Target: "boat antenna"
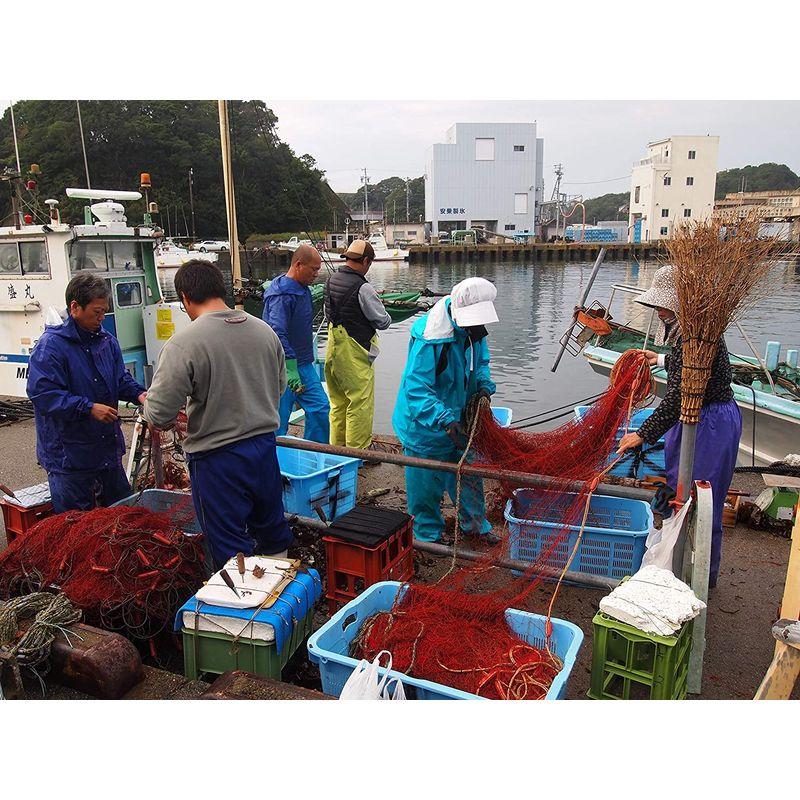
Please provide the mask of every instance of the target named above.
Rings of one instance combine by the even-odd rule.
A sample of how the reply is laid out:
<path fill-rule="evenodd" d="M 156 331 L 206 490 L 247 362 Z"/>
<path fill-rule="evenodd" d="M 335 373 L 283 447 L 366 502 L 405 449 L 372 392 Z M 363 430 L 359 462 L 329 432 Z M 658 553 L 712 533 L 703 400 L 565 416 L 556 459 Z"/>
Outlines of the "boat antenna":
<path fill-rule="evenodd" d="M 88 189 L 91 189 L 91 184 L 90 180 L 84 133 L 79 100 L 76 100 L 77 114 L 79 126 L 85 170 L 87 186 Z"/>
<path fill-rule="evenodd" d="M 15 123 L 15 119 L 13 105 L 13 101 L 10 106 L 10 112 L 14 145 L 15 151 L 16 160 L 17 172 L 21 174 L 21 170 L 19 153 L 17 135 Z"/>
<path fill-rule="evenodd" d="M 308 230 L 300 231 L 313 241 L 321 241 L 321 232 L 311 230 L 312 226 L 309 215 L 304 205 L 300 193 L 292 182 L 289 183 L 301 208 Z M 329 254 L 320 252 L 323 263 L 330 274 L 334 273 L 333 263 Z"/>

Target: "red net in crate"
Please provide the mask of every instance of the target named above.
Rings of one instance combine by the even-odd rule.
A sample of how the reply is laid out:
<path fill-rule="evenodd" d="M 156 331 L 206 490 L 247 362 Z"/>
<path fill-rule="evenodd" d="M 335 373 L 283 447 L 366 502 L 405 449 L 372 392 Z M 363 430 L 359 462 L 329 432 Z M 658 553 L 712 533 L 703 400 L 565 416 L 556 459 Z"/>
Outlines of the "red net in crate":
<path fill-rule="evenodd" d="M 357 596 L 366 588 L 378 582 L 388 580 L 408 581 L 413 575 L 413 546 L 412 517 L 405 513 L 380 507 L 358 506 L 338 519 L 329 529 L 324 539 L 326 554 L 327 591 L 326 595 L 331 613 Z"/>
<path fill-rule="evenodd" d="M 633 412 L 652 394 L 652 377 L 643 353 L 631 351 L 622 355 L 613 369 L 609 388 L 592 406 L 581 421 L 573 420 L 555 430 L 533 433 L 499 427 L 485 402 L 471 408 L 470 443 L 479 465 L 552 477 L 549 485 L 539 490 L 540 498 L 530 506 L 558 523 L 525 575 L 486 591 L 485 578 L 499 547 L 487 552 L 484 562 L 456 571 L 454 557 L 452 570 L 433 586 L 411 583 L 389 612 L 380 612 L 366 621 L 355 642 L 351 655 L 372 660 L 383 649 L 392 652 L 394 669 L 417 677 L 449 685 L 480 696 L 499 699 L 542 699 L 562 665 L 550 647 L 550 616 L 560 580 L 552 596 L 542 637 L 545 647 L 537 648 L 523 641 L 511 631 L 504 616 L 507 608 L 517 608 L 540 582 L 571 526 L 585 527 L 592 490 L 615 462 L 608 463 L 620 427 L 626 427 Z M 515 486 L 510 482 L 501 482 L 503 497 L 510 497 Z M 577 491 L 571 484 L 581 482 Z M 569 568 L 569 559 L 560 575 Z"/>
<path fill-rule="evenodd" d="M 175 507 L 169 514 L 156 512 L 140 507 L 121 506 L 84 511 L 71 511 L 45 519 L 13 542 L 0 556 L 0 597 L 5 598 L 53 587 L 64 593 L 73 603 L 84 611 L 86 619 L 105 628 L 122 630 L 135 638 L 148 639 L 169 625 L 178 607 L 197 590 L 204 577 L 202 536 L 185 536 L 181 526 L 194 517 L 188 495 L 184 507 Z"/>

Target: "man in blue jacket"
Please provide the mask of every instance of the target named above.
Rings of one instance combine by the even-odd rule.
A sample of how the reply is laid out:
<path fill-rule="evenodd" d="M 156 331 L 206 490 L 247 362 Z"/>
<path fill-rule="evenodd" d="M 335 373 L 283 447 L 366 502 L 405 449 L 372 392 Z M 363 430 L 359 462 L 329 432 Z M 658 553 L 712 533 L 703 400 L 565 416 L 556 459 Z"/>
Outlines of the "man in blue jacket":
<path fill-rule="evenodd" d="M 494 285 L 482 278 L 468 278 L 458 284 L 412 327 L 406 367 L 401 382 L 392 422 L 406 455 L 458 463 L 466 443 L 466 434 L 461 417 L 472 395 L 491 397 L 496 388 L 490 377 L 486 324 L 498 321 L 493 302 L 497 294 Z M 426 541 L 439 541 L 445 528 L 440 506 L 445 490 L 455 504 L 456 478 L 455 474 L 415 468 L 405 468 L 408 511 L 414 516 L 414 537 Z M 484 537 L 488 543 L 495 544 L 499 541 L 486 518 L 482 480 L 462 476 L 459 526 L 465 533 Z"/>
<path fill-rule="evenodd" d="M 273 329 L 280 339 L 285 353 L 288 385 L 280 401 L 280 426 L 276 435 L 285 435 L 288 429 L 289 419 L 296 403 L 305 411 L 304 439 L 327 444 L 330 436 L 329 418 L 330 406 L 314 363 L 313 330 L 313 303 L 309 287 L 317 279 L 321 266 L 321 256 L 315 247 L 301 244 L 294 253 L 289 270 L 273 280 L 265 293 L 262 319 Z"/>
<path fill-rule="evenodd" d="M 76 275 L 67 286 L 65 294 L 68 316 L 61 326 L 46 327 L 31 353 L 26 393 L 34 405 L 37 440 L 37 460 L 47 472 L 54 510 L 57 514 L 71 509 L 88 510 L 98 505 L 107 506 L 129 495 L 131 488 L 121 463 L 125 444 L 118 416 L 118 402 L 123 401 L 142 404 L 146 396 L 145 389 L 126 371 L 119 342 L 100 326 L 109 307 L 110 290 L 105 280 L 95 274 L 86 272 Z"/>

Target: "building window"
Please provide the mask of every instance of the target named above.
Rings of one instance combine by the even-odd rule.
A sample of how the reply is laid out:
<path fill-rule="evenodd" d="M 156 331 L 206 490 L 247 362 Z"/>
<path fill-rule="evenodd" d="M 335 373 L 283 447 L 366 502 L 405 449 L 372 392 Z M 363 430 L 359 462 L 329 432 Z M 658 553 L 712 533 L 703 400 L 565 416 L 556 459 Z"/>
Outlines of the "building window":
<path fill-rule="evenodd" d="M 661 216 L 665 218 L 669 217 L 669 209 L 667 208 L 662 208 L 661 212 Z"/>
<path fill-rule="evenodd" d="M 693 161 L 696 157 L 696 152 L 697 151 L 692 150 L 688 151 L 688 159 Z"/>
<path fill-rule="evenodd" d="M 528 193 L 515 193 L 514 198 L 514 214 L 524 214 L 528 213 Z"/>
<path fill-rule="evenodd" d="M 525 146 L 523 145 L 514 145 L 514 147 L 513 148 L 515 152 L 524 152 L 525 150 Z"/>
<path fill-rule="evenodd" d="M 671 177 L 669 176 L 664 176 L 663 183 L 664 186 L 670 186 L 671 184 Z"/>
<path fill-rule="evenodd" d="M 634 203 L 639 203 L 640 201 L 640 186 L 636 186 L 634 190 Z"/>
<path fill-rule="evenodd" d="M 503 228 L 507 231 L 514 231 L 516 228 L 516 226 L 512 224 L 506 224 Z"/>
<path fill-rule="evenodd" d="M 660 235 L 662 236 L 666 236 L 668 233 L 668 228 L 666 227 L 661 227 L 660 231 Z"/>
<path fill-rule="evenodd" d="M 475 138 L 475 161 L 493 161 L 495 157 L 494 153 L 495 145 L 495 138 Z"/>
<path fill-rule="evenodd" d="M 686 178 L 686 185 L 689 186 L 693 186 L 694 182 L 694 178 L 690 176 Z"/>
<path fill-rule="evenodd" d="M 691 217 L 691 209 L 687 208 L 685 208 L 683 214 L 684 218 L 685 216 L 686 218 Z"/>

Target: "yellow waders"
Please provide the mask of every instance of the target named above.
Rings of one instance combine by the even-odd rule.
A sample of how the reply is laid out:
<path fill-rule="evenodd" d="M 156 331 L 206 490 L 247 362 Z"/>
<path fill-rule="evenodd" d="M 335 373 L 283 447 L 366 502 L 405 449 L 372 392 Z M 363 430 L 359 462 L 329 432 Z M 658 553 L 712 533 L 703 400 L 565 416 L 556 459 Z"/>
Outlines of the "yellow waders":
<path fill-rule="evenodd" d="M 367 351 L 347 333 L 344 327 L 329 325 L 325 369 L 325 375 L 330 405 L 330 444 L 366 449 L 371 445 L 374 408 L 374 370 Z"/>

